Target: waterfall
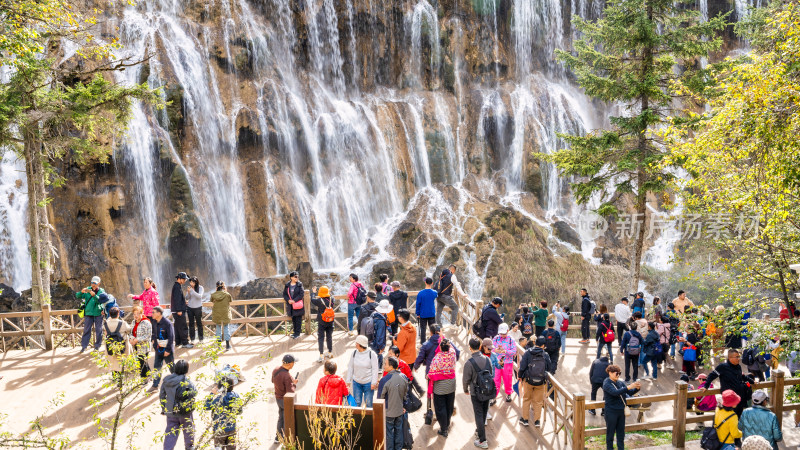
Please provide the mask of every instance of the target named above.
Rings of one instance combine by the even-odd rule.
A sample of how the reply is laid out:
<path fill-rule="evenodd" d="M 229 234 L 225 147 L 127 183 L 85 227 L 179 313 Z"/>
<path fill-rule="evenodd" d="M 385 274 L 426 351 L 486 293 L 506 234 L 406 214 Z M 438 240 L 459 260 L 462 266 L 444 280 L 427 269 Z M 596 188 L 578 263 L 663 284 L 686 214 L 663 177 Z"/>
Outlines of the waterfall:
<path fill-rule="evenodd" d="M 423 77 L 424 63 L 422 60 L 422 43 L 423 35 L 426 35 L 431 47 L 429 66 L 434 78 L 438 75 L 440 56 L 441 49 L 440 49 L 439 26 L 437 12 L 426 0 L 420 0 L 413 9 L 409 22 L 411 41 L 411 54 L 410 58 L 411 70 L 411 74 L 415 79 L 418 86 L 422 85 Z"/>
<path fill-rule="evenodd" d="M 17 158 L 13 151 L 0 149 L 0 183 L 0 281 L 13 287 L 18 291 L 29 288 L 31 284 L 31 263 L 28 243 L 27 184 L 24 161 Z"/>

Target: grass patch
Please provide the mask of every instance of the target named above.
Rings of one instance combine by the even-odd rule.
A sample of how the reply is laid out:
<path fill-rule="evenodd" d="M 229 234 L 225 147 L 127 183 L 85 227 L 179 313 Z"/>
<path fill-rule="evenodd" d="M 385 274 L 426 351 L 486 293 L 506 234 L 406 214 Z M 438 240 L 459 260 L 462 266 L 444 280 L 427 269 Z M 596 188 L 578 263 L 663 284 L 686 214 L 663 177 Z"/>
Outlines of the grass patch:
<path fill-rule="evenodd" d="M 634 449 L 662 445 L 671 445 L 672 441 L 672 431 L 643 430 L 641 431 L 630 432 L 626 433 L 626 437 L 630 435 L 638 435 L 643 437 L 638 439 L 633 442 L 626 442 L 626 448 Z M 601 450 L 605 449 L 605 444 L 606 436 L 602 435 L 586 438 L 586 448 L 590 450 Z M 701 431 L 686 431 L 686 441 L 699 440 L 702 436 Z M 589 429 L 598 427 L 586 427 Z"/>

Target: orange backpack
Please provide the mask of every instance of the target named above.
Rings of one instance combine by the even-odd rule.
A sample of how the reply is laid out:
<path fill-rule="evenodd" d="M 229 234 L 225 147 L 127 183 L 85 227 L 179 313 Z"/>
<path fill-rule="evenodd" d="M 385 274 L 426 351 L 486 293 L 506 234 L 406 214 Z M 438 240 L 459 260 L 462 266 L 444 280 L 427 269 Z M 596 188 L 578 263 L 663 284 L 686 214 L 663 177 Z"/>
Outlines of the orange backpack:
<path fill-rule="evenodd" d="M 322 312 L 321 317 L 322 321 L 327 322 L 333 322 L 335 317 L 335 312 L 333 308 L 332 307 L 333 300 L 329 298 L 331 304 L 326 306 L 325 310 Z M 324 303 L 324 298 L 323 301 Z"/>

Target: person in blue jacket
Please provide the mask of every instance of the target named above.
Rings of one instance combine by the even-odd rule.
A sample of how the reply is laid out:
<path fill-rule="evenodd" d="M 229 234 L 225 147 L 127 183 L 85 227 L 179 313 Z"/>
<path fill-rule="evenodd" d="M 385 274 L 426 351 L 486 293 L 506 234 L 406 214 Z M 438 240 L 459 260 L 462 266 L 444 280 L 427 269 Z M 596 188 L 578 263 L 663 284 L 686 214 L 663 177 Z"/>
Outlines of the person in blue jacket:
<path fill-rule="evenodd" d="M 387 315 L 394 310 L 388 299 L 383 299 L 378 305 L 372 316 L 372 320 L 374 331 L 372 342 L 370 342 L 370 348 L 378 355 L 378 366 L 383 367 L 383 352 L 386 346 L 387 334 Z"/>
<path fill-rule="evenodd" d="M 223 450 L 235 450 L 236 446 L 236 419 L 237 415 L 241 414 L 242 406 L 242 402 L 240 396 L 233 391 L 234 383 L 234 379 L 230 377 L 226 377 L 219 381 L 212 391 L 212 395 L 207 397 L 203 408 L 211 412 L 214 435 L 214 446 Z"/>
<path fill-rule="evenodd" d="M 638 379 L 638 363 L 640 354 L 644 343 L 644 339 L 634 326 L 631 330 L 625 332 L 622 343 L 621 349 L 625 358 L 625 382 L 631 382 L 630 373 L 631 364 L 633 367 L 633 379 L 634 381 Z M 638 339 L 638 345 L 636 342 Z"/>
<path fill-rule="evenodd" d="M 432 288 L 433 284 L 432 278 L 426 276 L 425 281 L 425 289 L 421 290 L 417 295 L 417 300 L 415 309 L 418 322 L 418 327 L 420 331 L 420 344 L 424 346 L 426 338 L 426 332 L 429 327 L 435 323 L 436 309 L 436 300 L 438 296 L 438 292 Z"/>

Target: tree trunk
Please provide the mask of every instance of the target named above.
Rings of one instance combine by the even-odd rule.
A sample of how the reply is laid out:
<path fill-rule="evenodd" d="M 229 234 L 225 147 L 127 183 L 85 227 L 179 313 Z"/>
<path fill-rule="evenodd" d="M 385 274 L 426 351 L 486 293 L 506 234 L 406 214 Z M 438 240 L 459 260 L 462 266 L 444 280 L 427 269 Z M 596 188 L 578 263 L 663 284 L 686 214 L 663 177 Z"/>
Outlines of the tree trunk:
<path fill-rule="evenodd" d="M 634 246 L 634 255 L 632 259 L 632 286 L 631 288 L 634 293 L 639 291 L 639 285 L 643 247 L 647 225 L 646 214 L 647 208 L 646 197 L 646 193 L 641 193 L 637 195 L 636 210 L 636 221 L 641 220 L 637 234 Z M 641 182 L 644 177 L 640 170 L 639 181 Z"/>
<path fill-rule="evenodd" d="M 32 275 L 31 283 L 32 289 L 32 310 L 40 309 L 43 304 L 50 303 L 51 249 L 49 222 L 47 214 L 44 165 L 42 160 L 41 143 L 36 139 L 36 135 L 30 128 L 23 129 L 25 162 L 28 188 L 28 210 Z"/>

